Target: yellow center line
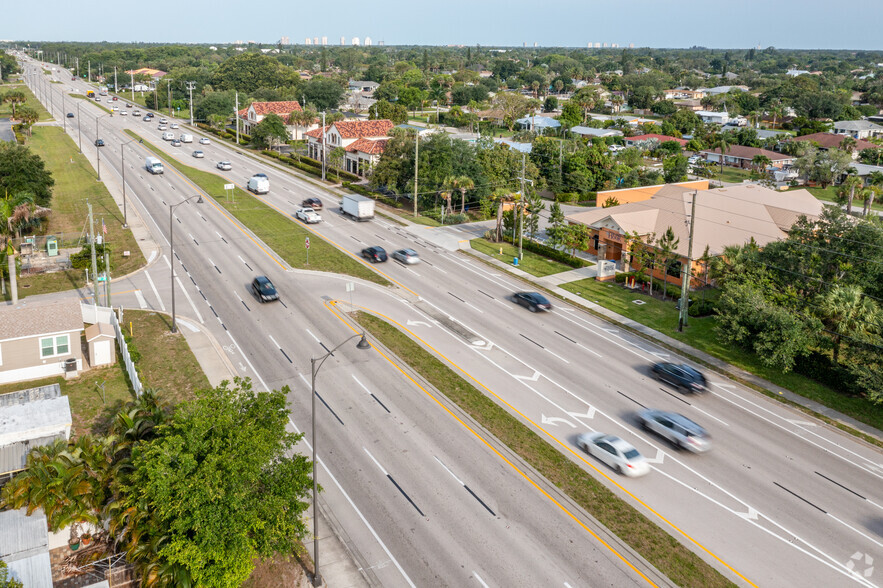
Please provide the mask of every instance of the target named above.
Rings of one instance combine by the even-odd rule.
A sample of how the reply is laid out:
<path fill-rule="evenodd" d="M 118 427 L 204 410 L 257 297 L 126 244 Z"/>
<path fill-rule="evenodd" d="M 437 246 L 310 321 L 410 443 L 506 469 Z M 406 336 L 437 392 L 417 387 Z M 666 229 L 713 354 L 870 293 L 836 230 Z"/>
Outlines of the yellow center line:
<path fill-rule="evenodd" d="M 602 476 L 665 523 L 703 551 L 723 565 L 751 586 L 757 588 L 756 585 L 710 550 L 700 543 L 639 498 L 589 461 L 587 461 L 583 455 L 574 451 L 571 447 L 560 440 L 534 421 L 514 407 L 474 377 L 452 361 L 406 327 L 378 312 L 362 307 L 358 307 L 398 326 L 402 330 L 409 334 L 427 348 L 431 350 L 438 356 L 444 359 L 448 364 L 461 373 L 469 380 L 473 382 L 495 398 L 513 412 L 542 432 L 550 439 L 569 452 Z M 570 514 L 563 506 L 555 502 L 564 510 Z M 405 374 L 409 379 L 414 380 Z M 336 304 L 337 300 L 332 302 Z M 405 372 L 398 368 L 404 374 Z M 424 389 L 417 384 L 422 390 Z"/>
<path fill-rule="evenodd" d="M 437 398 L 407 373 L 400 366 L 384 353 L 372 345 L 375 350 L 380 354 L 403 375 L 435 402 L 439 406 L 479 440 L 488 448 L 574 521 L 649 584 L 654 587 L 658 586 L 611 545 L 598 535 L 574 514 L 537 484 L 532 478 L 501 453 L 484 437 L 455 414 Z M 326 307 L 340 320 L 352 330 L 358 332 L 349 322 L 342 317 L 336 308 L 337 300 L 324 303 Z M 377 312 L 378 316 L 385 318 Z M 390 321 L 400 326 L 395 321 Z"/>

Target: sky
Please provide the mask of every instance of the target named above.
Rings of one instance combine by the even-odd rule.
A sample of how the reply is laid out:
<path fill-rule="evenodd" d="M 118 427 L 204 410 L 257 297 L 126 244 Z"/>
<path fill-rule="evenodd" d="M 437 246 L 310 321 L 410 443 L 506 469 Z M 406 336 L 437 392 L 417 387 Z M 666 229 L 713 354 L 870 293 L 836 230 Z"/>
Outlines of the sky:
<path fill-rule="evenodd" d="M 328 44 L 339 45 L 342 35 L 349 45 L 353 37 L 370 37 L 375 45 L 382 40 L 388 45 L 418 45 L 551 46 L 586 47 L 589 42 L 662 48 L 700 46 L 716 48 L 768 47 L 804 49 L 883 49 L 883 40 L 877 22 L 883 0 L 849 0 L 844 4 L 830 0 L 742 0 L 738 2 L 669 0 L 559 0 L 547 4 L 531 0 L 447 0 L 443 2 L 404 2 L 400 0 L 334 0 L 330 2 L 267 0 L 253 3 L 241 0 L 152 0 L 148 3 L 114 2 L 88 2 L 72 5 L 69 0 L 40 0 L 38 13 L 27 2 L 4 2 L 0 39 L 44 41 L 94 41 L 225 44 L 240 40 L 274 44 L 286 35 L 292 43 L 303 44 L 306 37 L 328 37 Z"/>

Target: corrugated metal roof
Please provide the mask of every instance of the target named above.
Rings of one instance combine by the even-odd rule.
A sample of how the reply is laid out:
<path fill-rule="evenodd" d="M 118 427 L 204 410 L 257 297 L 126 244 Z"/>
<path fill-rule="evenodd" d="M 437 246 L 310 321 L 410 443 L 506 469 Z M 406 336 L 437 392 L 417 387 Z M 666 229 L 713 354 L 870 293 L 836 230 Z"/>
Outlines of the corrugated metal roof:
<path fill-rule="evenodd" d="M 48 551 L 33 556 L 10 562 L 7 562 L 10 576 L 22 582 L 22 585 L 28 588 L 53 588 L 52 576 L 50 558 Z"/>
<path fill-rule="evenodd" d="M 20 471 L 25 467 L 27 456 L 32 449 L 38 447 L 52 444 L 57 439 L 66 439 L 65 435 L 61 434 L 26 440 L 6 445 L 0 446 L 0 475 L 8 473 Z"/>
<path fill-rule="evenodd" d="M 6 445 L 30 439 L 54 435 L 65 432 L 69 432 L 72 421 L 68 396 L 59 397 L 0 408 L 0 446 Z"/>
<path fill-rule="evenodd" d="M 74 298 L 68 299 L 46 302 L 23 302 L 14 307 L 7 307 L 0 309 L 0 341 L 25 337 L 30 337 L 50 333 L 60 333 L 84 329 L 79 299 Z"/>
<path fill-rule="evenodd" d="M 41 510 L 37 510 L 30 516 L 25 515 L 27 509 L 12 510 L 0 512 L 0 557 L 8 563 L 44 552 L 48 554 L 48 530 L 46 517 Z"/>
<path fill-rule="evenodd" d="M 0 408 L 7 406 L 24 404 L 30 402 L 60 397 L 61 393 L 59 384 L 55 383 L 50 385 L 25 389 L 0 395 Z"/>

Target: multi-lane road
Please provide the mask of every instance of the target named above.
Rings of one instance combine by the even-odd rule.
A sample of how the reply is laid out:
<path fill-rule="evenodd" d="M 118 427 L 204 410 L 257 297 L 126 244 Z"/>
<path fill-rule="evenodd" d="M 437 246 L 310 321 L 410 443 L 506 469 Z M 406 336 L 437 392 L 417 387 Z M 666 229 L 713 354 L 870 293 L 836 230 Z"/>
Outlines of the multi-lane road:
<path fill-rule="evenodd" d="M 208 197 L 203 205 L 192 202 L 174 209 L 175 258 L 168 256 L 169 207 L 199 190 L 174 169 L 176 161 L 222 175 L 242 187 L 254 172 L 270 176 L 271 192 L 260 199 L 289 217 L 304 197 L 317 197 L 324 201 L 323 222 L 309 229 L 352 254 L 369 245 L 416 248 L 424 262 L 411 267 L 392 262 L 377 267 L 396 284 L 386 288 L 357 281 L 353 304 L 397 321 L 588 471 L 738 584 L 764 586 L 883 585 L 872 560 L 883 561 L 883 457 L 878 449 L 713 374 L 710 395 L 688 397 L 651 379 L 649 365 L 672 358 L 669 351 L 561 302 L 551 314 L 529 314 L 506 298 L 527 286 L 445 246 L 450 237 L 436 239 L 378 217 L 371 223 L 351 223 L 336 212 L 338 198 L 320 186 L 219 144 L 173 146 L 161 140 L 156 122 L 117 116 L 100 119 L 102 177 L 112 185 L 121 183 L 121 148 L 125 150 L 128 205 L 144 220 L 161 252 L 145 270 L 113 285 L 131 306 L 168 310 L 170 263 L 177 273 L 178 315 L 203 323 L 215 336 L 240 374 L 267 388 L 291 387 L 292 425 L 301 431 L 310 423 L 309 357 L 322 354 L 352 333 L 342 311 L 351 309 L 346 277 L 294 271 Z M 535 486 L 524 467 L 504 460 L 505 451 L 445 409 L 445 401 L 408 378 L 380 353 L 343 347 L 320 372 L 319 451 L 324 500 L 369 579 L 383 585 L 645 585 L 662 581 L 626 549 L 592 535 L 596 528 L 576 508 Z M 715 448 L 705 456 L 678 452 L 638 428 L 633 415 L 644 406 L 685 413 L 711 432 Z M 576 434 L 595 429 L 627 438 L 652 461 L 652 473 L 641 479 L 624 479 L 575 448 Z M 53 116 L 61 118 L 60 92 L 85 92 L 86 85 L 61 71 L 51 86 L 38 68 L 28 81 L 53 94 Z M 144 149 L 122 131 L 128 127 L 168 154 L 166 174 L 154 177 L 143 170 Z M 246 286 L 258 274 L 267 274 L 282 291 L 282 304 L 258 305 Z M 80 117 L 67 120 L 74 141 L 79 129 L 94 158 L 96 108 L 82 104 Z M 229 173 L 213 169 L 219 159 L 233 162 Z M 204 160 L 191 157 L 194 148 L 205 151 Z"/>

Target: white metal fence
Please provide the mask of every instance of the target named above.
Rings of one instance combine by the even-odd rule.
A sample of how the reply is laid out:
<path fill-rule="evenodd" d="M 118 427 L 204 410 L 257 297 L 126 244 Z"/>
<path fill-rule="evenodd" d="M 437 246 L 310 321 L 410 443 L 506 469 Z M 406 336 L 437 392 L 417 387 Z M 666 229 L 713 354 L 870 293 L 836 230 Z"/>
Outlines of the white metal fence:
<path fill-rule="evenodd" d="M 84 322 L 91 323 L 108 323 L 113 326 L 117 341 L 120 354 L 133 387 L 136 397 L 140 397 L 142 392 L 143 387 L 138 375 L 135 365 L 131 359 L 123 331 L 120 322 L 122 315 L 122 308 L 117 309 L 120 315 L 120 319 L 111 307 L 103 307 L 81 303 Z"/>

